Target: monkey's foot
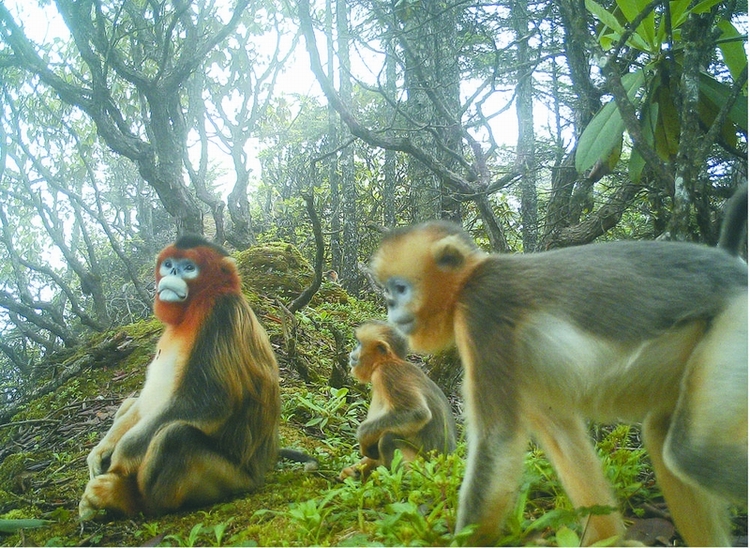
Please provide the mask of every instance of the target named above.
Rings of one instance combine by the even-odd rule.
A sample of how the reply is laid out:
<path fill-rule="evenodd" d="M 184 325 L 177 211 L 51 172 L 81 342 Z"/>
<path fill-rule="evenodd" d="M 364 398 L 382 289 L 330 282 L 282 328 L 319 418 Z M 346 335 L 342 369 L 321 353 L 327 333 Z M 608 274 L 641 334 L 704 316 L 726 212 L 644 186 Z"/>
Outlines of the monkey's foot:
<path fill-rule="evenodd" d="M 95 477 L 87 485 L 79 505 L 79 516 L 81 520 L 89 520 L 95 517 L 100 509 L 104 509 L 127 515 L 137 513 L 136 499 L 137 495 L 133 492 L 135 481 L 129 481 L 118 475 L 109 473 Z"/>
<path fill-rule="evenodd" d="M 362 465 L 358 464 L 353 466 L 347 467 L 342 470 L 337 479 L 342 482 L 346 480 L 346 479 L 350 477 L 356 479 L 360 478 L 361 474 L 361 466 Z"/>

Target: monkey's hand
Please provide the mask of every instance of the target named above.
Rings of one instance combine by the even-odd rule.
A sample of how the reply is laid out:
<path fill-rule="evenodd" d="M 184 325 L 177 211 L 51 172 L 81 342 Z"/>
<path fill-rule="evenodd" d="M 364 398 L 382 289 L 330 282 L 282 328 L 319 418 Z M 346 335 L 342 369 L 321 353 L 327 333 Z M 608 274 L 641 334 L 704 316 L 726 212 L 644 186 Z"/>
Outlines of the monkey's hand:
<path fill-rule="evenodd" d="M 90 474 L 90 479 L 94 479 L 107 471 L 111 462 L 111 457 L 115 447 L 115 445 L 107 442 L 106 438 L 91 450 L 87 458 L 87 462 Z"/>
<path fill-rule="evenodd" d="M 351 477 L 355 479 L 360 478 L 364 481 L 366 480 L 372 471 L 380 465 L 380 461 L 366 457 L 357 464 L 343 469 L 339 475 L 338 480 L 344 482 L 346 478 Z"/>
<path fill-rule="evenodd" d="M 346 478 L 350 477 L 356 479 L 360 477 L 361 473 L 360 467 L 361 468 L 360 464 L 350 466 L 343 469 L 340 473 L 337 480 L 342 482 L 346 480 Z"/>
<path fill-rule="evenodd" d="M 90 474 L 90 480 L 104 473 L 108 470 L 111 463 L 111 458 L 116 446 L 123 436 L 131 430 L 134 425 L 138 423 L 139 417 L 136 404 L 138 398 L 128 398 L 122 404 L 115 415 L 113 424 L 110 429 L 101 441 L 92 449 L 87 458 L 87 462 Z"/>
<path fill-rule="evenodd" d="M 380 439 L 387 434 L 403 437 L 408 437 L 423 428 L 432 418 L 431 410 L 426 405 L 416 405 L 396 412 L 392 411 L 373 418 L 369 418 L 361 423 L 357 431 L 357 437 L 364 455 L 371 456 L 363 451 L 374 445 L 378 445 Z M 378 454 L 373 458 L 379 458 Z"/>

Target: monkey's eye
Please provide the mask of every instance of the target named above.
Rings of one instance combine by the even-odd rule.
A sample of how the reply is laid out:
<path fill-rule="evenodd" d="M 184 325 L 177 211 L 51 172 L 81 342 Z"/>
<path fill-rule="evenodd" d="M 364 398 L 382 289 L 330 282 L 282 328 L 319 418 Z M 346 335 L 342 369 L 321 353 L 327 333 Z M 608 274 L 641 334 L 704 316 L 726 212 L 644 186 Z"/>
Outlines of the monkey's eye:
<path fill-rule="evenodd" d="M 389 294 L 396 297 L 400 297 L 408 294 L 411 288 L 411 284 L 407 281 L 403 279 L 399 278 L 391 278 L 387 283 L 385 289 L 386 294 Z"/>
<path fill-rule="evenodd" d="M 172 261 L 168 259 L 164 261 L 163 266 L 166 268 L 171 269 L 172 267 Z"/>
<path fill-rule="evenodd" d="M 189 272 L 193 272 L 196 268 L 194 264 L 190 263 L 189 263 L 185 265 L 185 271 Z"/>

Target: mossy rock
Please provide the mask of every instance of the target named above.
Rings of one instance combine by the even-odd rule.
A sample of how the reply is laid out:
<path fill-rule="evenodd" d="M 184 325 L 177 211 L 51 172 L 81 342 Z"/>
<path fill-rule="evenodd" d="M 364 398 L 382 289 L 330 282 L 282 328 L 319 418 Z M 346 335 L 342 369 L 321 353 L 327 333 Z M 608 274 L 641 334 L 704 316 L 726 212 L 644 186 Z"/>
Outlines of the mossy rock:
<path fill-rule="evenodd" d="M 236 254 L 237 267 L 243 283 L 243 292 L 263 295 L 270 298 L 278 298 L 285 302 L 293 300 L 311 283 L 314 277 L 314 271 L 309 262 L 304 258 L 296 247 L 285 243 L 271 243 L 252 247 Z"/>

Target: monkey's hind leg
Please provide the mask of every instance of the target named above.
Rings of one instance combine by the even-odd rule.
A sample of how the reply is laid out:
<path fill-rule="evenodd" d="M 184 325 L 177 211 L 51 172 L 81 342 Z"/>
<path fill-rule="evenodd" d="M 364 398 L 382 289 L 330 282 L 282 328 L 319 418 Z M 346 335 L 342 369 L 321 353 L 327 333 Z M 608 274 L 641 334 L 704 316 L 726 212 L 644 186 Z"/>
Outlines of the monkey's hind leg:
<path fill-rule="evenodd" d="M 176 421 L 163 426 L 152 440 L 138 473 L 138 486 L 149 513 L 163 513 L 183 507 L 207 505 L 251 489 L 261 482 L 263 478 L 254 479 L 236 464 L 214 449 L 216 443 L 199 429 L 185 422 Z"/>
<path fill-rule="evenodd" d="M 665 467 L 663 487 L 670 508 L 682 536 L 690 545 L 726 545 L 729 541 L 729 523 L 725 514 L 730 501 L 743 505 L 747 503 L 748 475 L 748 341 L 747 294 L 743 293 L 731 301 L 722 314 L 713 320 L 707 333 L 694 350 L 688 362 L 676 409 L 669 422 L 653 420 L 655 452 L 659 451 Z M 668 490 L 689 490 L 693 496 L 676 494 L 669 498 Z M 663 439 L 663 449 L 658 445 Z"/>
<path fill-rule="evenodd" d="M 550 416 L 535 424 L 536 437 L 555 469 L 567 494 L 575 508 L 599 506 L 607 506 L 615 508 L 617 505 L 611 488 L 604 475 L 602 465 L 595 451 L 584 421 L 578 416 Z M 621 538 L 624 533 L 624 528 L 620 514 L 616 509 L 609 513 L 601 515 L 590 514 L 584 521 L 584 534 L 581 543 L 586 546 L 598 541 L 614 537 Z"/>
<path fill-rule="evenodd" d="M 691 546 L 729 546 L 729 522 L 726 502 L 703 488 L 685 482 L 673 473 L 664 462 L 664 442 L 670 425 L 668 417 L 649 417 L 643 424 L 643 432 L 644 442 L 652 463 L 658 484 L 664 496 L 676 527 L 683 539 Z"/>
<path fill-rule="evenodd" d="M 94 518 L 98 510 L 102 509 L 122 515 L 134 515 L 141 509 L 141 501 L 134 475 L 125 475 L 118 473 L 116 469 L 98 476 L 89 481 L 79 504 L 79 514 L 82 520 L 88 520 Z"/>

